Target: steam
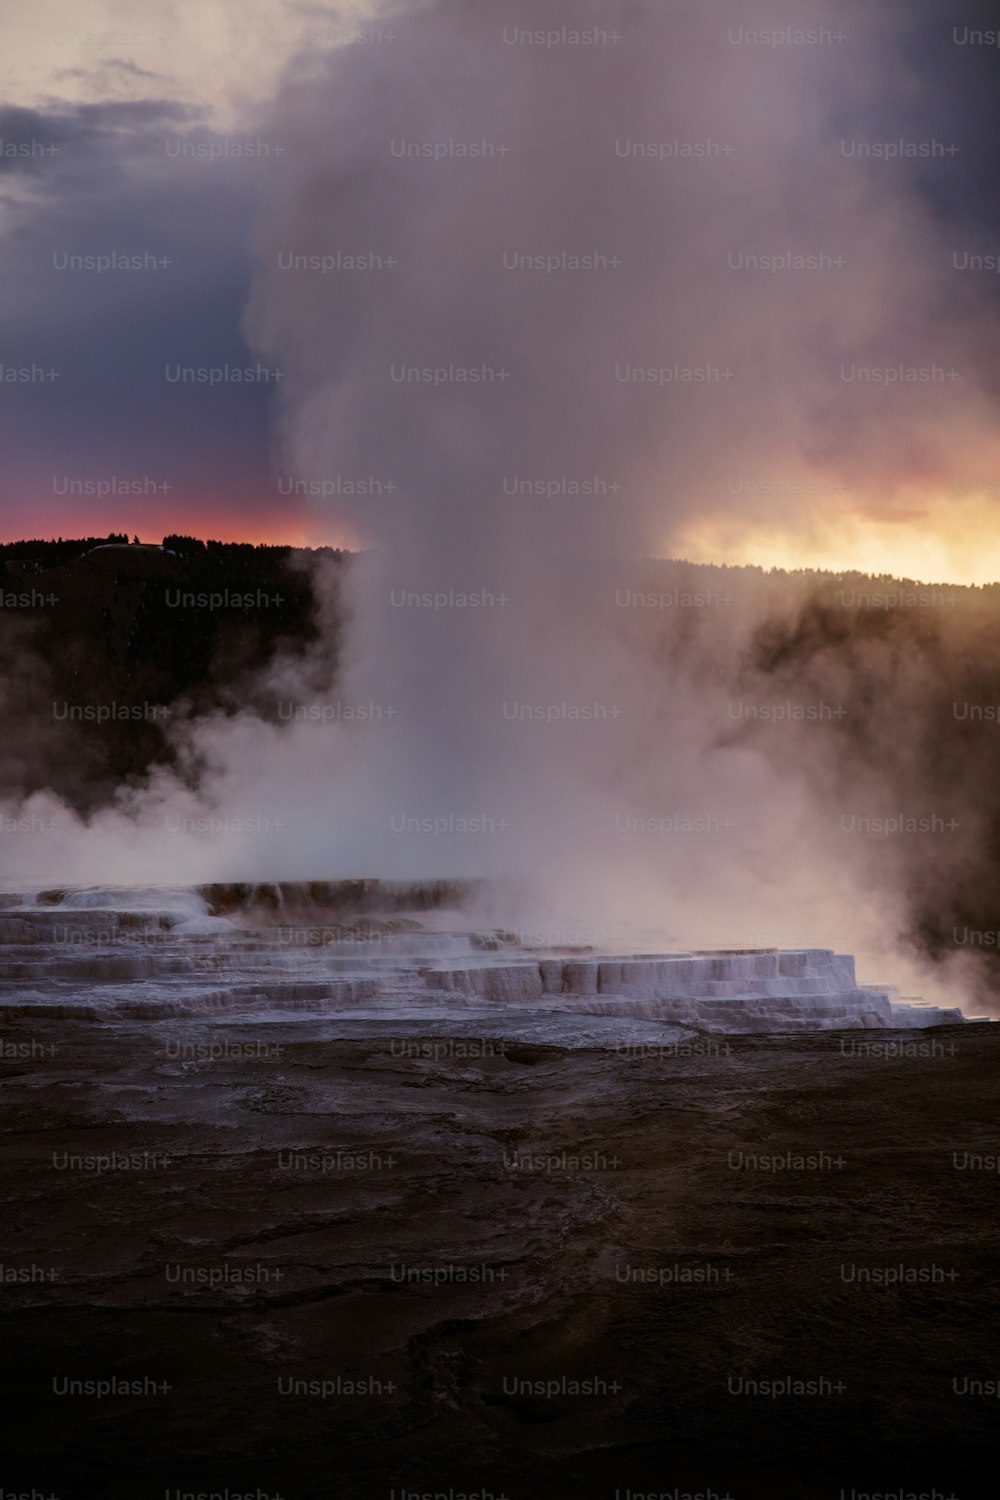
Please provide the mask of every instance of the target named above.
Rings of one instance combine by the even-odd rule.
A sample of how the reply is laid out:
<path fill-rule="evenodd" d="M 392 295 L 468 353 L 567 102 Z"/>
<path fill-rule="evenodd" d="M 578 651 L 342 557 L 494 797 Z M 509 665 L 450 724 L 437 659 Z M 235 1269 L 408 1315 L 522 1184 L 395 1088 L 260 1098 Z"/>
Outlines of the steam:
<path fill-rule="evenodd" d="M 760 930 L 792 890 L 813 892 L 815 928 L 856 927 L 854 862 L 823 848 L 826 815 L 751 747 L 712 748 L 728 689 L 665 664 L 615 601 L 622 560 L 672 550 L 705 513 L 739 528 L 741 502 L 720 500 L 725 473 L 774 472 L 836 481 L 891 516 L 899 491 L 953 474 L 956 452 L 990 452 L 982 310 L 957 296 L 941 238 L 910 177 L 845 156 L 840 139 L 869 139 L 887 96 L 905 95 L 904 11 L 876 18 L 860 3 L 836 8 L 844 41 L 776 52 L 735 43 L 743 19 L 728 5 L 505 6 L 446 2 L 394 11 L 397 42 L 292 78 L 276 102 L 273 129 L 290 142 L 289 167 L 257 240 L 258 274 L 245 325 L 257 348 L 288 371 L 281 428 L 287 462 L 308 482 L 386 472 L 399 487 L 392 500 L 337 511 L 374 551 L 355 572 L 355 695 L 395 705 L 397 727 L 368 749 L 360 805 L 377 811 L 362 839 L 386 861 L 412 858 L 378 835 L 387 810 L 432 820 L 482 815 L 508 824 L 503 836 L 448 841 L 463 870 L 533 872 L 547 891 L 595 892 L 600 909 L 664 916 L 689 932 L 737 908 Z M 365 276 L 282 270 L 337 251 L 392 257 L 395 266 Z M 843 378 L 855 367 L 959 370 L 958 381 L 871 386 Z M 701 656 L 741 649 L 718 609 L 700 611 Z M 718 836 L 633 836 L 632 825 L 675 819 L 718 824 Z M 820 269 L 767 274 L 738 269 L 744 256 L 812 255 Z M 616 36 L 600 44 L 543 46 L 530 39 L 550 24 Z M 595 495 L 507 494 L 513 477 L 536 488 L 592 478 L 610 487 Z M 824 33 L 828 8 L 777 7 L 766 22 Z M 480 595 L 504 605 L 395 608 L 402 596 Z M 591 257 L 592 270 L 520 271 L 518 257 Z M 836 503 L 803 520 L 803 531 L 836 525 Z M 774 529 L 789 524 L 789 501 L 771 501 Z M 434 861 L 433 844 L 411 841 L 420 862 Z M 592 707 L 601 720 L 548 718 Z M 761 603 L 751 602 L 738 627 L 752 630 Z M 444 372 L 439 382 L 398 376 L 416 370 Z M 484 371 L 484 381 L 458 383 L 453 371 Z M 873 925 L 893 924 L 882 898 Z M 515 704 L 547 717 L 509 718 Z"/>
<path fill-rule="evenodd" d="M 830 772 L 869 805 L 884 789 L 875 765 L 792 727 L 783 740 L 723 733 L 735 684 L 771 695 L 768 671 L 752 653 L 775 614 L 787 623 L 801 605 L 798 588 L 776 608 L 773 590 L 751 576 L 733 580 L 734 599 L 651 611 L 628 600 L 650 556 L 678 555 L 691 534 L 830 535 L 845 509 L 886 519 L 957 471 L 957 453 L 996 463 L 985 381 L 993 321 L 949 269 L 946 242 L 908 168 L 845 157 L 841 139 L 871 140 L 887 108 L 907 134 L 906 6 L 775 4 L 758 26 L 843 31 L 843 42 L 773 48 L 732 41 L 747 19 L 736 4 L 509 0 L 429 0 L 371 11 L 395 33 L 390 44 L 299 53 L 264 117 L 286 154 L 261 207 L 245 333 L 256 354 L 285 371 L 276 430 L 281 470 L 320 488 L 380 476 L 396 487 L 378 499 L 323 501 L 323 523 L 341 522 L 366 548 L 348 575 L 349 655 L 336 671 L 324 651 L 271 672 L 292 700 L 378 705 L 379 719 L 352 725 L 266 722 L 252 709 L 185 722 L 177 732 L 185 775 L 161 775 L 83 824 L 58 808 L 59 833 L 33 846 L 27 865 L 85 880 L 96 862 L 123 880 L 473 875 L 504 877 L 505 899 L 552 930 L 585 919 L 593 932 L 652 927 L 681 947 L 713 942 L 813 942 L 882 955 L 908 924 L 906 881 L 831 836 Z M 804 515 L 800 499 L 727 495 L 726 475 L 773 472 L 826 483 L 828 497 Z M 957 379 L 872 384 L 844 378 L 845 367 L 957 370 Z M 270 825 L 257 837 L 199 837 L 197 818 L 250 814 Z M 526 38 L 560 28 L 614 34 L 615 41 L 547 45 Z M 757 272 L 741 257 L 817 257 L 817 269 Z M 338 255 L 372 259 L 372 270 L 308 269 Z"/>

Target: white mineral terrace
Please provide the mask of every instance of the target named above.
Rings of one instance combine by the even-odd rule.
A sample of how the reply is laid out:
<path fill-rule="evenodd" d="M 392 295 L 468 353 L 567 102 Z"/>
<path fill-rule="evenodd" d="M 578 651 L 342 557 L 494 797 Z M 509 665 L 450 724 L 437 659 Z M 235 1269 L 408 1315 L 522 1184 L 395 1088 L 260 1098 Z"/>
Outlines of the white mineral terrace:
<path fill-rule="evenodd" d="M 382 1031 L 387 1023 L 409 1035 L 495 1035 L 574 1046 L 656 1043 L 701 1033 L 785 1032 L 861 1028 L 922 1028 L 963 1022 L 962 1012 L 898 999 L 892 986 L 858 984 L 853 957 L 820 948 L 605 956 L 591 951 L 526 948 L 515 933 L 461 929 L 462 918 L 428 900 L 407 909 L 408 891 L 370 883 L 360 911 L 346 909 L 339 886 L 334 907 L 313 887 L 260 887 L 223 888 L 183 889 L 98 889 L 0 894 L 0 1013 L 89 1018 L 97 1023 L 185 1018 L 260 1025 L 297 1018 L 322 1021 L 324 1034 L 355 1036 Z"/>

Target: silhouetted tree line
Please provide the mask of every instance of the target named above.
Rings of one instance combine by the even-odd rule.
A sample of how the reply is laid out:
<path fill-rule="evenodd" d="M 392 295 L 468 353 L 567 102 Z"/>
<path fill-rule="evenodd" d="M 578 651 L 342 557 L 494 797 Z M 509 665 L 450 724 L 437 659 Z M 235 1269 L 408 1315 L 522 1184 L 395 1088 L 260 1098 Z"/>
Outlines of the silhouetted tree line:
<path fill-rule="evenodd" d="M 106 536 L 71 539 L 40 540 L 36 539 L 0 544 L 0 561 L 28 561 L 37 563 L 42 570 L 71 561 L 96 547 L 113 543 L 128 543 L 129 539 L 126 533 L 111 533 Z"/>
<path fill-rule="evenodd" d="M 299 655 L 317 641 L 315 563 L 322 557 L 339 567 L 348 555 L 328 548 L 318 550 L 200 540 L 180 535 L 165 536 L 159 571 L 148 577 L 144 569 L 146 554 L 103 555 L 100 568 L 82 560 L 94 547 L 129 543 L 125 533 L 103 537 L 16 542 L 0 546 L 0 586 L 21 598 L 37 596 L 37 604 L 0 610 L 0 653 L 10 665 L 0 681 L 0 704 L 7 727 L 7 745 L 0 750 L 0 785 L 4 792 L 51 788 L 83 810 L 102 802 L 119 784 L 144 775 L 154 764 L 176 764 L 170 730 L 186 714 L 212 709 L 235 712 L 249 705 L 261 708 L 257 679 L 274 654 Z M 170 715 L 74 723 L 64 705 L 166 706 Z M 338 642 L 325 641 L 325 649 L 334 661 Z M 250 601 L 245 607 L 232 602 L 235 595 Z M 223 604 L 201 601 L 223 595 Z"/>

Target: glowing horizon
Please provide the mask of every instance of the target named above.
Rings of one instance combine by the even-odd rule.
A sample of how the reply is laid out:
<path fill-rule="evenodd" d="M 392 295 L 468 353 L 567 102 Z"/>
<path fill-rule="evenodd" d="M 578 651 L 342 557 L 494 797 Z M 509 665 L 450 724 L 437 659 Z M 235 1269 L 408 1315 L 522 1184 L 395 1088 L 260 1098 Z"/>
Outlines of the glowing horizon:
<path fill-rule="evenodd" d="M 987 539 L 998 530 L 996 518 L 982 492 L 959 496 L 911 496 L 911 507 L 900 519 L 876 519 L 871 510 L 855 509 L 836 516 L 821 515 L 785 520 L 776 516 L 742 520 L 731 515 L 707 518 L 691 523 L 669 541 L 671 551 L 683 550 L 690 561 L 736 566 L 759 566 L 838 573 L 853 572 L 907 579 L 931 585 L 980 586 L 1000 582 L 1000 567 Z"/>
<path fill-rule="evenodd" d="M 647 560 L 707 567 L 724 567 L 816 573 L 835 577 L 845 574 L 858 574 L 877 579 L 887 578 L 928 587 L 981 588 L 1000 584 L 1000 576 L 984 568 L 972 570 L 976 576 L 959 577 L 954 575 L 928 576 L 917 561 L 913 566 L 881 565 L 813 548 L 792 554 L 793 542 L 790 538 L 786 544 L 772 542 L 769 555 L 748 550 L 748 545 L 732 545 L 707 556 L 705 545 L 697 540 L 671 546 Z M 24 542 L 55 543 L 102 537 L 116 533 L 129 534 L 129 545 L 137 535 L 141 545 L 161 546 L 163 536 L 173 534 L 188 536 L 203 543 L 281 547 L 303 550 L 331 549 L 356 556 L 368 549 L 354 541 L 321 538 L 299 530 L 293 537 L 238 533 L 228 526 L 207 534 L 168 528 L 155 537 L 131 527 L 111 526 L 84 530 L 80 535 L 1 536 L 0 547 Z"/>

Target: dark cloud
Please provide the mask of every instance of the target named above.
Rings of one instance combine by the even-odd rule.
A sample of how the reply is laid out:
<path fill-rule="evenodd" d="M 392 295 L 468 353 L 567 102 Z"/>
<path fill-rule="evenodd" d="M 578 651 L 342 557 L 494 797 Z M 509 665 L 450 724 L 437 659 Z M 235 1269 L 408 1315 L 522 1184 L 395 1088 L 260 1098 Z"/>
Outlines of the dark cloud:
<path fill-rule="evenodd" d="M 215 139 L 201 121 L 202 111 L 169 99 L 87 103 L 50 110 L 7 109 L 0 118 L 0 138 L 56 150 L 11 161 L 33 171 L 31 195 L 12 201 L 13 227 L 0 246 L 4 275 L 0 358 L 7 367 L 57 369 L 57 379 L 3 387 L 0 425 L 9 475 L 37 529 L 39 500 L 52 489 L 52 476 L 122 472 L 169 476 L 178 493 L 262 491 L 267 483 L 269 386 L 228 384 L 212 389 L 168 384 L 166 366 L 243 367 L 255 363 L 238 329 L 248 283 L 246 246 L 257 187 L 253 162 L 168 157 L 166 142 L 184 140 L 195 127 L 198 141 Z M 99 271 L 72 267 L 109 255 L 141 258 L 144 269 Z"/>

